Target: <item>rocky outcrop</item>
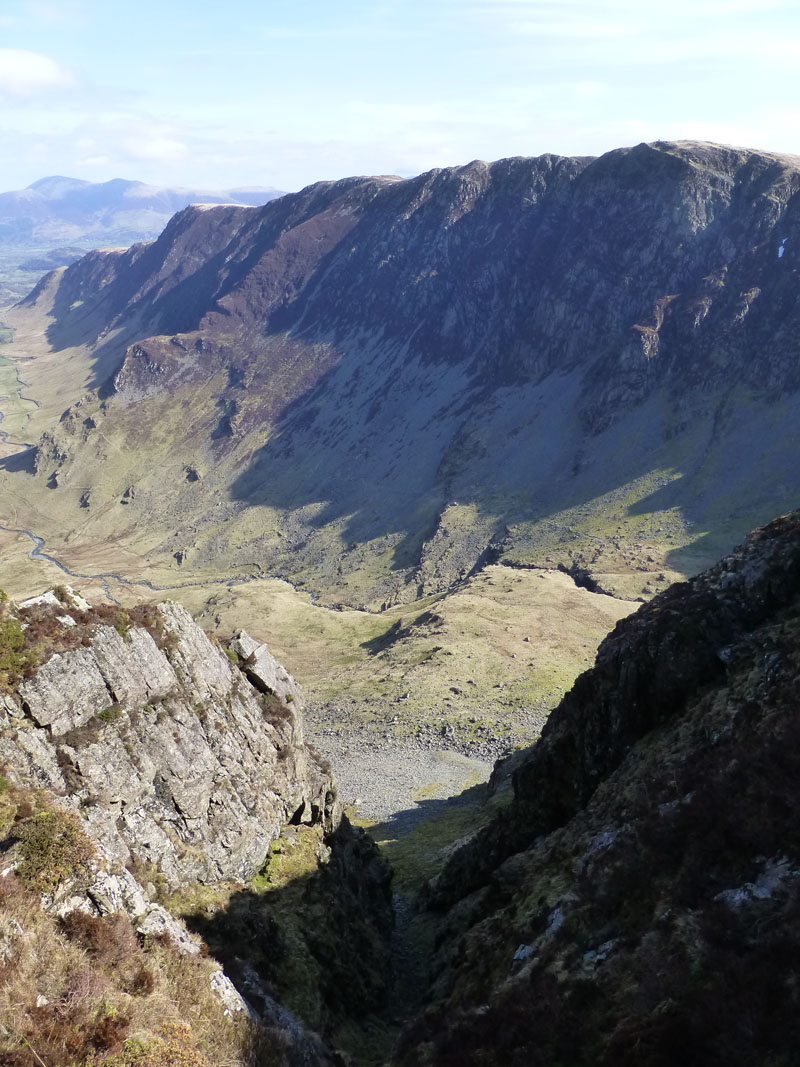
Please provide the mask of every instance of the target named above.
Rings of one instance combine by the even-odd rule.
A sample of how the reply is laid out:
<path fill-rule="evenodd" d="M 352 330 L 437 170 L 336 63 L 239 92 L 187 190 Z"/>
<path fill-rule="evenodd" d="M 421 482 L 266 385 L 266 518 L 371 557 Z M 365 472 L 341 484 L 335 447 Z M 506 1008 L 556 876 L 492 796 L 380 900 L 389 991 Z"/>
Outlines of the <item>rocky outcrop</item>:
<path fill-rule="evenodd" d="M 261 693 L 272 693 L 287 705 L 292 704 L 299 709 L 302 705 L 302 697 L 299 687 L 294 679 L 286 670 L 270 653 L 267 645 L 256 641 L 243 631 L 239 631 L 230 643 L 231 650 L 239 656 L 241 668 L 252 685 Z M 302 720 L 298 714 L 293 720 L 296 744 L 302 743 Z"/>
<path fill-rule="evenodd" d="M 510 816 L 500 825 L 484 830 L 476 847 L 456 857 L 430 890 L 430 900 L 443 902 L 479 881 L 505 857 L 560 826 L 582 809 L 597 787 L 621 764 L 635 743 L 679 714 L 691 696 L 723 679 L 734 648 L 749 633 L 797 601 L 800 591 L 800 515 L 795 512 L 752 534 L 746 543 L 716 566 L 687 583 L 677 583 L 639 611 L 619 622 L 600 647 L 594 668 L 580 676 L 544 729 L 540 741 L 514 771 L 514 804 Z"/>
<path fill-rule="evenodd" d="M 791 1063 L 800 1035 L 791 960 L 799 947 L 800 846 L 797 687 L 800 675 L 800 511 L 757 531 L 731 556 L 690 582 L 675 587 L 618 624 L 599 651 L 596 667 L 582 676 L 552 716 L 540 740 L 514 770 L 511 805 L 457 852 L 428 893 L 428 904 L 444 909 L 427 1011 L 405 1034 L 397 1060 L 404 1065 L 484 1064 L 665 1065 L 679 1062 L 720 1064 Z"/>
<path fill-rule="evenodd" d="M 0 595 L 0 904 L 13 899 L 13 912 L 47 930 L 59 958 L 44 994 L 25 986 L 13 1027 L 0 1033 L 0 1056 L 25 1044 L 38 1022 L 54 1029 L 65 1013 L 52 998 L 51 989 L 72 989 L 71 957 L 88 938 L 90 948 L 124 938 L 127 967 L 109 978 L 99 1011 L 118 1018 L 115 1041 L 138 1017 L 126 1007 L 133 994 L 146 996 L 161 982 L 193 1019 L 210 996 L 211 1027 L 224 1027 L 228 1044 L 241 1044 L 241 1058 L 225 1062 L 279 1064 L 283 1067 L 329 1067 L 336 1059 L 324 1039 L 384 1004 L 390 972 L 388 945 L 392 924 L 389 872 L 372 842 L 341 817 L 331 767 L 304 743 L 302 690 L 264 645 L 240 631 L 228 650 L 209 638 L 178 603 L 124 610 L 91 606 L 63 585 L 16 608 Z M 101 1048 L 88 1008 L 72 1026 L 73 1040 Z M 145 961 L 131 978 L 132 958 L 156 950 L 165 958 L 166 977 L 156 979 Z M 74 1062 L 63 1058 L 49 1046 L 49 1063 Z M 199 985 L 187 991 L 185 970 Z"/>
<path fill-rule="evenodd" d="M 261 647 L 259 658 L 246 668 L 255 685 L 176 603 L 160 604 L 150 629 L 124 622 L 91 626 L 84 645 L 54 654 L 0 704 L 0 757 L 18 777 L 65 796 L 91 828 L 105 853 L 119 863 L 152 865 L 169 882 L 247 880 L 261 868 L 272 842 L 287 822 L 321 823 L 329 831 L 338 823 L 335 786 L 329 770 L 323 770 L 302 740 L 302 697 L 296 684 Z M 55 620 L 71 640 L 75 620 L 62 604 L 71 626 Z M 242 634 L 241 647 L 251 640 Z M 72 612 L 81 621 L 86 613 Z"/>

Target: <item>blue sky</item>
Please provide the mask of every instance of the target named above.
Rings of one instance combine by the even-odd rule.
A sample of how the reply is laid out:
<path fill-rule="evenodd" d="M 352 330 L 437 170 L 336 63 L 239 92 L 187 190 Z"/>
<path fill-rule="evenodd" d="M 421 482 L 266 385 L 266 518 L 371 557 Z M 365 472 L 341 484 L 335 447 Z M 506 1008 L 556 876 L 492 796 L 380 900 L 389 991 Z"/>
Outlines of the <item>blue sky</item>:
<path fill-rule="evenodd" d="M 59 173 L 98 181 L 118 176 L 205 189 L 264 184 L 292 190 L 319 179 L 366 173 L 414 174 L 431 167 L 544 152 L 593 155 L 618 146 L 662 138 L 698 138 L 800 154 L 800 4 L 795 0 L 499 0 L 341 0 L 189 2 L 185 0 L 41 0 L 0 0 L 0 189 L 19 188 L 46 174 Z"/>

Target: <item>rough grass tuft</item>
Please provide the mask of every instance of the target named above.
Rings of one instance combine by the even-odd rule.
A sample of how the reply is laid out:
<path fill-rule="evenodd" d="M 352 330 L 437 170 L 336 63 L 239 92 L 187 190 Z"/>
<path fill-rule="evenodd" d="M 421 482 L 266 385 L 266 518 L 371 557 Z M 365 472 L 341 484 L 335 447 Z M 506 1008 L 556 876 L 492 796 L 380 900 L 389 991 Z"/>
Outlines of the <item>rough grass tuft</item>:
<path fill-rule="evenodd" d="M 18 856 L 17 875 L 25 885 L 43 892 L 53 892 L 67 879 L 79 877 L 87 871 L 89 863 L 97 855 L 94 844 L 81 828 L 79 819 L 74 814 L 53 809 L 46 809 L 30 816 L 19 825 L 16 832 L 18 838 L 17 851 Z"/>
<path fill-rule="evenodd" d="M 26 815 L 13 828 L 24 857 L 21 872 L 0 877 L 0 1066 L 7 1067 L 157 1067 L 286 1067 L 291 1054 L 285 1035 L 257 1029 L 243 1013 L 230 1018 L 209 983 L 216 966 L 209 960 L 179 953 L 168 938 L 139 938 L 124 913 L 103 917 L 75 911 L 60 919 L 41 907 L 41 885 L 52 887 L 58 870 L 67 871 L 83 856 L 85 843 L 77 819 L 71 814 L 44 808 L 47 797 L 8 783 L 0 792 L 0 799 L 11 796 Z"/>

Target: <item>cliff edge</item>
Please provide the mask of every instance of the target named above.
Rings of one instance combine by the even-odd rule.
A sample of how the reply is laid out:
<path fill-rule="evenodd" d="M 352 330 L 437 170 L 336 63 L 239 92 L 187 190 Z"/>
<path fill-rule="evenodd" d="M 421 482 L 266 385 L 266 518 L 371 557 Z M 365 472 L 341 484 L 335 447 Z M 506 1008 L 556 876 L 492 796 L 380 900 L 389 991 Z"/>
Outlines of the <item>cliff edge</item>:
<path fill-rule="evenodd" d="M 800 756 L 797 694 L 800 666 L 800 512 L 793 512 L 756 531 L 734 553 L 690 582 L 679 584 L 621 622 L 601 646 L 595 667 L 581 676 L 549 721 L 540 741 L 520 760 L 513 774 L 513 797 L 504 811 L 463 845 L 428 891 L 428 905 L 442 912 L 438 951 L 433 959 L 428 1007 L 403 1037 L 397 1060 L 404 1065 L 578 1065 L 790 1064 L 800 1041 L 795 959 L 800 945 Z"/>
<path fill-rule="evenodd" d="M 240 631 L 226 649 L 206 635 L 178 603 L 133 608 L 93 607 L 65 586 L 17 605 L 0 601 L 0 1018 L 0 1064 L 11 1067 L 103 1064 L 150 1067 L 179 1063 L 202 1067 L 224 1062 L 245 1067 L 326 1067 L 336 1061 L 330 1042 L 343 1017 L 373 1009 L 385 994 L 388 972 L 386 946 L 392 925 L 388 874 L 373 845 L 342 818 L 330 765 L 303 741 L 303 693 L 266 647 Z M 325 909 L 323 929 L 308 923 L 308 913 Z M 313 1003 L 306 994 L 311 984 L 322 992 Z"/>

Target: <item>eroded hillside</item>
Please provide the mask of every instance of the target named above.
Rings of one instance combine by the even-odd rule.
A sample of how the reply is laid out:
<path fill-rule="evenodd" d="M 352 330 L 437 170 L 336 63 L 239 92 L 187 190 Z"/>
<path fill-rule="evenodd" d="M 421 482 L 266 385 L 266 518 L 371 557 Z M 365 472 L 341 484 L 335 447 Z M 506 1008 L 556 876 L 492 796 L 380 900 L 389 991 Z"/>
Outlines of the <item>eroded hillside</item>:
<path fill-rule="evenodd" d="M 42 407 L 30 425 L 45 432 L 34 454 L 7 467 L 3 493 L 65 559 L 88 544 L 126 550 L 131 568 L 161 581 L 220 575 L 277 575 L 306 585 L 326 601 L 375 608 L 446 590 L 488 561 L 576 567 L 611 592 L 644 598 L 710 559 L 752 525 L 791 505 L 797 491 L 796 257 L 800 174 L 797 159 L 703 144 L 659 142 L 584 160 L 545 156 L 435 171 L 415 179 L 369 178 L 318 184 L 260 208 L 190 208 L 175 217 L 157 241 L 117 253 L 95 253 L 46 279 L 7 320 L 19 330 L 12 354 L 36 356 L 23 369 L 40 390 Z"/>

